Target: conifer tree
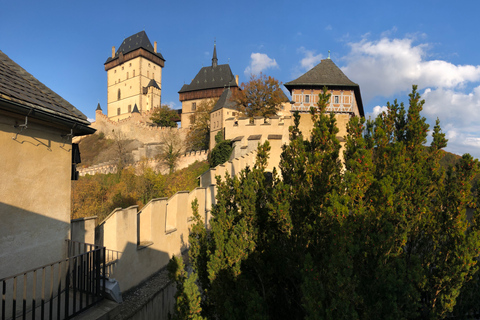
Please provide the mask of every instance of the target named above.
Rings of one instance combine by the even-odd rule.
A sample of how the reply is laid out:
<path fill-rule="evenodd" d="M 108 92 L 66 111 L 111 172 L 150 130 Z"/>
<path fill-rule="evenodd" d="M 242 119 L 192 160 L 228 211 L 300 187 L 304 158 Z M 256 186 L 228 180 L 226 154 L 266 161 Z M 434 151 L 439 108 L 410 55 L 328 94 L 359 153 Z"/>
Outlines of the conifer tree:
<path fill-rule="evenodd" d="M 276 172 L 266 173 L 268 143 L 259 147 L 257 162 L 253 168 L 247 168 L 235 177 L 217 178 L 217 201 L 212 210 L 212 217 L 208 231 L 198 215 L 190 236 L 192 268 L 199 274 L 198 285 L 202 293 L 202 316 L 212 319 L 429 319 L 442 319 L 453 313 L 463 315 L 472 309 L 470 302 L 478 289 L 477 263 L 480 241 L 478 210 L 474 210 L 467 221 L 466 206 L 475 206 L 470 183 L 479 165 L 470 155 L 464 155 L 459 163 L 445 171 L 440 165 L 441 150 L 447 143 L 438 121 L 433 129 L 431 145 L 426 147 L 428 125 L 421 113 L 424 104 L 414 85 L 407 109 L 396 101 L 373 121 L 352 117 L 348 124 L 342 164 L 340 159 L 341 145 L 336 137 L 338 133 L 334 115 L 325 113 L 330 97 L 326 89 L 320 94 L 318 108 L 310 109 L 314 127 L 307 139 L 299 129 L 300 115 L 295 114 L 294 125 L 290 129 L 290 145 L 284 146 L 280 165 L 281 179 Z M 453 311 L 459 296 L 462 302 L 458 310 Z"/>

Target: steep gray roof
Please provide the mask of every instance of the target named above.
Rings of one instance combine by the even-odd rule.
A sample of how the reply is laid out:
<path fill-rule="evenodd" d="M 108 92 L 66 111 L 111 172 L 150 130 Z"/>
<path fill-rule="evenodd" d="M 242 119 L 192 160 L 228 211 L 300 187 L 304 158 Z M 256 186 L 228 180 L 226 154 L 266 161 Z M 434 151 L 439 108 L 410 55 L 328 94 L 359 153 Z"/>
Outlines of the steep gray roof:
<path fill-rule="evenodd" d="M 359 85 L 350 80 L 335 64 L 331 59 L 324 59 L 313 68 L 298 78 L 284 84 L 291 94 L 294 88 L 321 88 L 325 86 L 330 89 L 343 88 L 354 90 L 355 95 L 361 116 L 364 116 L 363 103 L 361 97 Z"/>
<path fill-rule="evenodd" d="M 228 64 L 224 64 L 222 65 L 203 67 L 198 73 L 189 85 L 184 85 L 179 92 L 180 93 L 201 90 L 218 88 L 229 87 L 237 87 L 236 81 L 234 76 Z"/>
<path fill-rule="evenodd" d="M 218 100 L 211 112 L 213 112 L 219 110 L 223 108 L 236 109 L 236 105 L 234 101 L 231 100 L 232 94 L 232 90 L 231 92 L 230 88 L 226 88 L 221 95 Z"/>
<path fill-rule="evenodd" d="M 84 127 L 90 125 L 86 116 L 67 101 L 46 86 L 17 64 L 0 50 L 0 101 L 5 108 L 8 107 L 17 111 L 24 110 L 28 110 L 31 115 L 35 114 L 51 121 L 56 122 L 56 121 L 71 122 Z M 92 130 L 91 134 L 96 130 L 83 128 L 87 131 Z"/>
<path fill-rule="evenodd" d="M 109 57 L 106 62 L 108 62 L 118 57 L 121 51 L 124 55 L 135 50 L 142 48 L 157 56 L 163 60 L 165 60 L 160 52 L 155 53 L 154 48 L 145 32 L 146 31 L 141 31 L 125 39 L 124 40 L 116 52 L 115 58 Z"/>
<path fill-rule="evenodd" d="M 153 87 L 158 88 L 156 89 L 160 89 L 160 88 L 157 83 L 154 79 L 151 79 L 147 86 L 147 88 L 152 86 Z"/>
<path fill-rule="evenodd" d="M 358 86 L 358 84 L 354 83 L 339 69 L 331 59 L 324 59 L 317 65 L 306 73 L 294 80 L 287 83 L 285 83 L 285 87 L 289 88 L 289 86 L 312 85 L 331 86 Z"/>

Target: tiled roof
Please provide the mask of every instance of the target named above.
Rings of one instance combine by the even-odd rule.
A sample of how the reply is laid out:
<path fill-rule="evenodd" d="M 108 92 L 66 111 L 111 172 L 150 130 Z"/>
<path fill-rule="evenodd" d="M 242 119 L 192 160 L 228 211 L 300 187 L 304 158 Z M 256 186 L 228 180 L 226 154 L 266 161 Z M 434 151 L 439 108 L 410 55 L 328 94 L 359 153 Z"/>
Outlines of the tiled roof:
<path fill-rule="evenodd" d="M 234 101 L 231 100 L 232 95 L 232 91 L 230 88 L 226 88 L 221 95 L 218 100 L 211 112 L 213 112 L 219 110 L 223 108 L 236 109 L 236 105 Z"/>
<path fill-rule="evenodd" d="M 189 85 L 184 85 L 178 93 L 202 90 L 226 87 L 237 87 L 236 81 L 234 76 L 228 64 L 224 64 L 222 65 L 203 67 L 198 73 Z"/>
<path fill-rule="evenodd" d="M 141 31 L 125 39 L 124 40 L 116 52 L 115 58 L 109 57 L 106 62 L 108 62 L 118 57 L 121 51 L 124 55 L 135 50 L 142 48 L 157 56 L 163 60 L 165 60 L 160 52 L 155 53 L 154 48 L 145 32 L 146 31 Z"/>
<path fill-rule="evenodd" d="M 359 85 L 351 81 L 335 64 L 331 59 L 323 59 L 320 63 L 303 75 L 296 79 L 284 84 L 290 90 L 290 86 L 312 85 L 325 86 L 357 86 Z"/>
<path fill-rule="evenodd" d="M 33 109 L 46 114 L 50 114 L 53 117 L 57 117 L 67 118 L 88 126 L 90 124 L 87 120 L 86 116 L 67 101 L 46 86 L 22 68 L 0 50 L 0 99 L 16 103 L 22 106 Z"/>
<path fill-rule="evenodd" d="M 331 89 L 336 89 L 336 88 L 353 90 L 355 95 L 361 117 L 364 116 L 363 104 L 360 92 L 360 88 L 359 85 L 350 80 L 335 64 L 331 59 L 323 59 L 319 64 L 298 78 L 283 85 L 289 90 L 290 94 L 294 88 L 310 88 L 314 87 L 321 88 L 325 86 Z"/>

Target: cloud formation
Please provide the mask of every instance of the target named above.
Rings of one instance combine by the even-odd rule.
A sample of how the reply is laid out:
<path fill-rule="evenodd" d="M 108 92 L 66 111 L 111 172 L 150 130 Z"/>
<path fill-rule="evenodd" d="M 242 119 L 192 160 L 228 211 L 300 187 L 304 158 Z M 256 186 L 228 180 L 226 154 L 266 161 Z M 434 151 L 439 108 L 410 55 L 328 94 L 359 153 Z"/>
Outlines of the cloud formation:
<path fill-rule="evenodd" d="M 415 37 L 406 37 L 402 39 L 392 39 L 384 36 L 378 40 L 368 40 L 364 39 L 358 42 L 349 44 L 350 51 L 345 58 L 346 66 L 342 69 L 349 78 L 360 85 L 365 106 L 374 98 L 382 97 L 387 98 L 397 97 L 403 99 L 403 95 L 410 90 L 412 84 L 417 84 L 422 97 L 426 102 L 423 113 L 432 125 L 438 116 L 440 120 L 442 128 L 449 140 L 447 151 L 455 152 L 460 154 L 468 152 L 476 157 L 480 157 L 480 66 L 470 65 L 456 65 L 450 62 L 442 60 L 428 60 L 430 45 L 426 43 L 416 44 Z M 375 115 L 383 111 L 385 107 L 376 106 L 369 115 Z"/>
<path fill-rule="evenodd" d="M 246 68 L 244 72 L 247 77 L 251 75 L 251 74 L 255 74 L 256 75 L 265 70 L 271 68 L 278 68 L 278 65 L 275 59 L 271 59 L 267 54 L 259 53 L 253 53 L 252 52 L 251 57 L 250 65 Z"/>

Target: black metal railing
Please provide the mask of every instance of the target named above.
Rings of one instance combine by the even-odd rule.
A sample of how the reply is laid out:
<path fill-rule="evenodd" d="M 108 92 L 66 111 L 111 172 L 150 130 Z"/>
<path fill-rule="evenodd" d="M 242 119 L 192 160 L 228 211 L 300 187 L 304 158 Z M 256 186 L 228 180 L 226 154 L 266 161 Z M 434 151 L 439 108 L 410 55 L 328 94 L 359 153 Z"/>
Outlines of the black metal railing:
<path fill-rule="evenodd" d="M 105 297 L 105 248 L 87 244 L 81 252 L 73 251 L 73 243 L 68 240 L 68 258 L 34 269 L 23 272 L 0 280 L 0 288 L 2 296 L 0 311 L 1 319 L 18 319 L 68 319 L 87 309 Z"/>

